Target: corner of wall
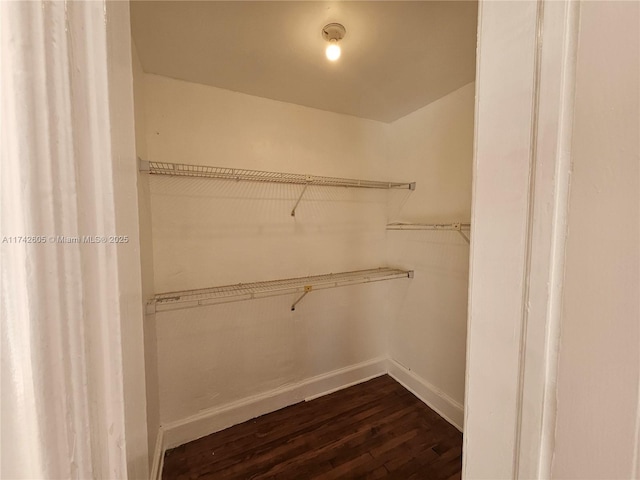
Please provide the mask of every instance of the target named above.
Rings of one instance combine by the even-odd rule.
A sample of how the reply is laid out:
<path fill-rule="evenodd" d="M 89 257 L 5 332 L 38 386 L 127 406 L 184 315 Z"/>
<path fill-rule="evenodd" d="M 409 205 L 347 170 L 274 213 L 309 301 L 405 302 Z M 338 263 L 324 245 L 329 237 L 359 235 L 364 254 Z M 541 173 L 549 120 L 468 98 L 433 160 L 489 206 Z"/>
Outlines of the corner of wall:
<path fill-rule="evenodd" d="M 388 353 L 391 358 L 392 375 L 460 429 L 462 425 L 462 403 L 464 399 L 466 329 L 467 318 L 469 248 L 455 231 L 387 231 L 387 264 L 415 270 L 415 277 L 406 292 L 390 286 L 390 296 L 402 296 L 402 306 L 388 313 Z M 389 220 L 422 223 L 469 223 L 471 211 L 472 165 L 474 132 L 475 80 L 391 123 L 389 131 L 389 177 L 397 176 L 416 182 L 416 191 L 392 201 Z M 444 395 L 448 400 L 441 402 L 438 395 Z"/>
<path fill-rule="evenodd" d="M 151 469 L 156 464 L 155 457 L 158 453 L 158 447 L 162 442 L 162 432 L 160 428 L 159 390 L 158 383 L 157 358 L 157 341 L 155 315 L 145 315 L 145 309 L 143 304 L 143 318 L 145 374 L 146 385 L 148 443 L 149 458 Z M 137 171 L 138 213 L 140 236 L 140 254 L 141 264 L 142 298 L 145 303 L 154 293 L 154 270 L 151 213 L 149 180 L 147 175 L 143 174 Z M 134 108 L 136 155 L 141 159 L 147 159 L 146 129 L 146 115 L 144 89 L 144 73 L 133 37 L 131 41 L 134 96 Z"/>

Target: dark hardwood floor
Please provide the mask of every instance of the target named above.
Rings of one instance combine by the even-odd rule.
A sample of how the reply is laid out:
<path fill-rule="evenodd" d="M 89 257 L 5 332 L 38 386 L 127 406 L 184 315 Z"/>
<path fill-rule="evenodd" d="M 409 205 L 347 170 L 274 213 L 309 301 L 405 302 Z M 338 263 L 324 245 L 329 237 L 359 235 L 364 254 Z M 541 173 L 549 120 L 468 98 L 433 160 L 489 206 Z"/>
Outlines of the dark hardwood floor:
<path fill-rule="evenodd" d="M 308 402 L 303 402 L 257 418 L 167 451 L 164 458 L 163 479 L 280 479 L 295 480 L 318 479 L 374 479 L 378 478 L 440 480 L 459 479 L 461 470 L 462 434 L 389 376 L 386 375 Z"/>

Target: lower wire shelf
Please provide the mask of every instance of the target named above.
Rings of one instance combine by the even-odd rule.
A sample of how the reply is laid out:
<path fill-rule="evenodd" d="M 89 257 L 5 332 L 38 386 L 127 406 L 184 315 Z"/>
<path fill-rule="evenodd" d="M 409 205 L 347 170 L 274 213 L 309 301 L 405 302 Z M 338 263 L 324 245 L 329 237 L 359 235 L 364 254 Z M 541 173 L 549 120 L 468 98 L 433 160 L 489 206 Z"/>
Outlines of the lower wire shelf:
<path fill-rule="evenodd" d="M 384 267 L 380 268 L 285 279 L 221 286 L 201 289 L 172 292 L 157 294 L 147 303 L 147 313 L 181 309 L 247 300 L 298 293 L 300 294 L 292 304 L 291 310 L 295 310 L 296 306 L 310 291 L 403 278 L 413 278 L 413 271 Z"/>

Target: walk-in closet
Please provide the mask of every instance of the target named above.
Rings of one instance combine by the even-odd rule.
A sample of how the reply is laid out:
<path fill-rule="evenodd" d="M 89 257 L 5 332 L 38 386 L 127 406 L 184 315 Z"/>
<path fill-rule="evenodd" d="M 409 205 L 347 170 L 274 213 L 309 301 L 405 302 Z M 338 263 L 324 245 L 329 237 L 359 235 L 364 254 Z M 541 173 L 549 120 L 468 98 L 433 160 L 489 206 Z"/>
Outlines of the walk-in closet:
<path fill-rule="evenodd" d="M 313 480 L 640 479 L 640 2 L 599 0 L 445 1 L 278 1 L 33 0 L 0 2 L 0 479 Z"/>
<path fill-rule="evenodd" d="M 465 1 L 299 2 L 133 1 L 130 6 L 143 293 L 147 301 L 144 324 L 148 438 L 153 478 L 357 478 L 412 478 L 416 471 L 431 472 L 427 478 L 459 478 L 463 430 L 476 58 L 477 2 Z"/>

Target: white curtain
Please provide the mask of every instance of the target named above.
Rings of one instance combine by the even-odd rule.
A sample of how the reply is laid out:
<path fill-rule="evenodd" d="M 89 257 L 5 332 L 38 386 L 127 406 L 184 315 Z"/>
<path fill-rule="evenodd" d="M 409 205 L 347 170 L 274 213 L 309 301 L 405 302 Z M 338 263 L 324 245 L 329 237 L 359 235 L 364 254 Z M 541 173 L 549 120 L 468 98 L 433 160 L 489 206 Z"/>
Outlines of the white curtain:
<path fill-rule="evenodd" d="M 135 196 L 135 170 L 121 172 L 123 159 L 114 147 L 114 121 L 110 107 L 114 102 L 110 76 L 110 41 L 106 4 L 101 2 L 0 2 L 1 52 L 0 76 L 2 109 L 1 222 L 2 405 L 1 478 L 126 478 L 128 461 L 125 437 L 127 402 L 135 405 L 137 399 L 127 399 L 123 331 L 125 323 L 141 325 L 139 271 L 135 264 L 137 245 L 110 243 L 74 243 L 79 236 L 130 235 L 132 243 L 137 243 L 137 225 L 129 213 L 124 216 L 128 226 L 118 217 L 118 210 L 131 193 L 130 185 L 118 186 L 119 175 L 133 173 L 133 191 Z M 130 273 L 122 266 L 132 262 Z M 142 365 L 134 365 L 133 370 L 140 373 Z"/>

